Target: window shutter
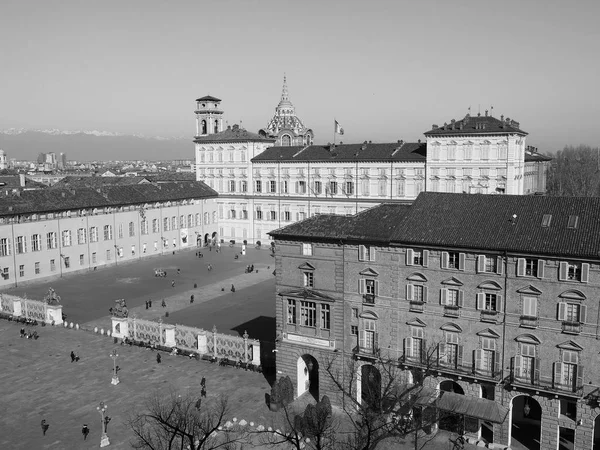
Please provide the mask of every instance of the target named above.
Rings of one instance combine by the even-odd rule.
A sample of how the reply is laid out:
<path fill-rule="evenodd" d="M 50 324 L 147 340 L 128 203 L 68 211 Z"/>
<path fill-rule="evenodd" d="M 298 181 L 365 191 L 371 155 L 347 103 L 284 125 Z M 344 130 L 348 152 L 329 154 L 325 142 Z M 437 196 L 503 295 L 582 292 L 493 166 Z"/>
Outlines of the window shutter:
<path fill-rule="evenodd" d="M 473 361 L 474 363 L 474 369 L 477 370 L 481 370 L 481 368 L 483 357 L 483 350 L 481 349 L 476 349 L 478 350 L 474 350 L 474 357 Z"/>
<path fill-rule="evenodd" d="M 503 296 L 499 294 L 496 297 L 496 311 L 501 312 L 503 309 Z"/>
<path fill-rule="evenodd" d="M 463 253 L 459 253 L 459 270 L 464 271 L 465 269 L 465 265 L 466 255 Z"/>
<path fill-rule="evenodd" d="M 576 376 L 575 381 L 576 383 L 574 387 L 573 385 L 574 390 L 577 390 L 583 386 L 584 369 L 583 365 L 577 365 L 576 370 Z"/>
<path fill-rule="evenodd" d="M 448 252 L 442 252 L 441 255 L 441 268 L 443 269 L 447 269 L 449 264 L 449 256 Z"/>
<path fill-rule="evenodd" d="M 360 261 L 364 261 L 365 259 L 365 246 L 363 245 L 359 245 L 359 259 Z"/>
<path fill-rule="evenodd" d="M 440 304 L 442 305 L 446 305 L 447 303 L 447 296 L 448 292 L 447 289 L 443 288 L 440 291 Z"/>
<path fill-rule="evenodd" d="M 375 280 L 374 283 L 375 296 L 378 296 L 379 295 L 379 291 L 378 287 L 379 285 L 379 281 L 377 280 Z"/>
<path fill-rule="evenodd" d="M 374 333 L 373 334 L 374 339 L 373 344 L 373 349 L 375 352 L 378 348 L 378 333 L 376 332 Z"/>
<path fill-rule="evenodd" d="M 297 180 L 295 183 L 295 193 L 300 193 L 299 190 L 299 183 Z"/>
<path fill-rule="evenodd" d="M 423 258 L 423 267 L 428 267 L 429 254 L 429 250 L 423 250 L 423 254 L 422 252 Z"/>
<path fill-rule="evenodd" d="M 364 294 L 366 290 L 366 284 L 365 279 L 359 279 L 359 294 Z"/>
<path fill-rule="evenodd" d="M 485 294 L 483 293 L 477 293 L 476 297 L 477 309 L 480 310 L 480 311 L 485 309 Z"/>
<path fill-rule="evenodd" d="M 457 348 L 457 360 L 456 362 L 457 368 L 461 368 L 463 363 L 463 354 L 464 346 L 460 345 Z"/>
<path fill-rule="evenodd" d="M 589 276 L 589 263 L 582 263 L 581 270 L 581 282 L 586 283 L 588 282 Z"/>
<path fill-rule="evenodd" d="M 458 293 L 458 305 L 461 309 L 463 307 L 464 303 L 464 292 L 463 290 L 459 290 Z"/>
<path fill-rule="evenodd" d="M 405 338 L 404 343 L 404 354 L 405 358 L 409 358 L 413 357 L 413 352 L 412 354 L 413 346 L 413 339 L 411 338 Z"/>
<path fill-rule="evenodd" d="M 24 253 L 27 253 L 27 236 L 23 236 L 23 247 Z"/>
<path fill-rule="evenodd" d="M 515 356 L 513 359 L 513 368 L 514 372 L 513 373 L 514 377 L 520 378 L 522 375 L 522 369 L 523 365 L 522 360 L 522 356 Z"/>
<path fill-rule="evenodd" d="M 545 260 L 538 260 L 537 278 L 542 279 L 544 278 L 544 276 Z"/>
<path fill-rule="evenodd" d="M 559 281 L 566 281 L 567 279 L 568 266 L 567 262 L 560 262 L 559 269 Z"/>
<path fill-rule="evenodd" d="M 525 272 L 526 262 L 525 258 L 518 258 L 517 263 L 517 276 L 521 276 L 519 277 L 525 276 Z"/>
<path fill-rule="evenodd" d="M 496 376 L 500 373 L 501 369 L 501 356 L 499 351 L 495 351 L 497 352 L 494 352 L 494 359 L 493 372 L 492 376 Z"/>
<path fill-rule="evenodd" d="M 478 255 L 477 260 L 477 273 L 484 273 L 485 271 L 485 256 L 483 255 Z"/>
<path fill-rule="evenodd" d="M 496 269 L 496 273 L 500 275 L 503 275 L 504 269 L 504 260 L 502 256 L 498 256 L 497 259 Z"/>
<path fill-rule="evenodd" d="M 359 346 L 361 347 L 365 347 L 365 331 L 363 330 L 361 330 L 359 334 Z"/>
<path fill-rule="evenodd" d="M 587 308 L 587 306 L 585 305 L 580 305 L 579 314 L 579 322 L 583 324 L 584 323 L 586 322 Z"/>
<path fill-rule="evenodd" d="M 12 253 L 12 240 L 9 238 L 7 238 L 7 254 L 9 257 Z"/>
<path fill-rule="evenodd" d="M 564 302 L 559 302 L 558 305 L 558 315 L 557 320 L 562 321 L 564 321 L 566 317 L 566 303 Z"/>
<path fill-rule="evenodd" d="M 423 286 L 423 302 L 425 302 L 425 304 L 428 300 L 428 290 L 427 286 Z"/>
<path fill-rule="evenodd" d="M 407 284 L 406 287 L 406 300 L 408 301 L 412 301 L 414 297 L 414 286 L 411 284 Z"/>
<path fill-rule="evenodd" d="M 541 362 L 540 358 L 535 358 L 534 361 L 534 366 L 532 382 L 535 384 L 539 383 L 540 377 L 540 372 Z"/>
<path fill-rule="evenodd" d="M 429 365 L 430 361 L 429 360 L 429 355 L 427 343 L 427 340 L 423 339 L 421 342 L 421 350 L 420 361 Z"/>
<path fill-rule="evenodd" d="M 370 247 L 369 250 L 369 260 L 371 261 L 375 261 L 376 253 L 376 251 L 374 247 Z"/>
<path fill-rule="evenodd" d="M 411 249 L 407 249 L 406 252 L 406 265 L 408 266 L 412 266 L 414 262 L 414 257 L 413 250 Z"/>
<path fill-rule="evenodd" d="M 438 365 L 440 364 L 442 359 L 445 357 L 446 353 L 446 343 L 439 343 L 438 346 Z"/>
<path fill-rule="evenodd" d="M 560 386 L 562 383 L 563 363 L 561 362 L 556 362 L 554 363 L 553 372 L 553 384 L 555 388 Z"/>

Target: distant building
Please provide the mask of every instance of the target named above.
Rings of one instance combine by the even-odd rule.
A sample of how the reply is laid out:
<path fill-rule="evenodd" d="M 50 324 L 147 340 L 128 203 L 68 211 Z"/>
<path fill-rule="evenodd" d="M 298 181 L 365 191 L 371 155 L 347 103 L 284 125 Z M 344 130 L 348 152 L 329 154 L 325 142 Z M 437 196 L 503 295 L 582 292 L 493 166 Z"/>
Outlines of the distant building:
<path fill-rule="evenodd" d="M 5 151 L 0 149 L 0 170 L 3 170 L 8 168 L 8 162 L 7 157 Z"/>
<path fill-rule="evenodd" d="M 62 151 L 59 156 L 58 163 L 58 169 L 63 170 L 67 168 L 67 157 L 66 153 L 62 153 Z"/>

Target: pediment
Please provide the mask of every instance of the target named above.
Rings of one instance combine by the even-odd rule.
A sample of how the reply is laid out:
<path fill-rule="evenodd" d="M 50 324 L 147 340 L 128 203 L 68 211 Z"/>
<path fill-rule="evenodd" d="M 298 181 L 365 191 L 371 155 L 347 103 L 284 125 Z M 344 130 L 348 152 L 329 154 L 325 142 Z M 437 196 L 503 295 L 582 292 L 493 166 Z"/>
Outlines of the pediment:
<path fill-rule="evenodd" d="M 491 141 L 487 140 L 485 140 L 481 143 L 485 145 L 490 145 L 491 143 Z"/>
<path fill-rule="evenodd" d="M 518 293 L 532 295 L 541 295 L 542 293 L 541 291 L 532 285 L 529 285 L 516 290 Z"/>
<path fill-rule="evenodd" d="M 490 328 L 487 328 L 476 333 L 478 336 L 492 338 L 499 338 L 500 336 L 498 333 Z"/>
<path fill-rule="evenodd" d="M 457 142 L 453 140 L 452 139 L 449 143 L 449 145 L 457 145 Z"/>
<path fill-rule="evenodd" d="M 451 277 L 441 282 L 441 284 L 445 285 L 454 286 L 463 286 L 463 284 L 461 281 L 454 277 Z"/>
<path fill-rule="evenodd" d="M 574 300 L 578 300 L 582 301 L 586 299 L 586 297 L 581 291 L 574 289 L 563 292 L 558 297 L 562 298 Z"/>
<path fill-rule="evenodd" d="M 309 263 L 308 262 L 304 262 L 299 266 L 297 267 L 301 270 L 306 271 L 304 270 L 314 271 L 315 269 L 315 267 Z"/>
<path fill-rule="evenodd" d="M 529 334 L 523 334 L 518 336 L 514 339 L 518 342 L 537 345 L 541 344 L 541 341 L 536 336 Z"/>
<path fill-rule="evenodd" d="M 578 351 L 582 351 L 583 347 L 573 341 L 567 341 L 557 345 L 558 348 L 565 350 Z"/>
<path fill-rule="evenodd" d="M 370 311 L 366 311 L 360 314 L 359 317 L 365 319 L 377 320 L 379 319 L 378 315 L 374 312 L 369 310 Z"/>
<path fill-rule="evenodd" d="M 463 331 L 461 327 L 458 325 L 454 323 L 448 322 L 439 328 L 445 331 L 461 333 Z"/>
<path fill-rule="evenodd" d="M 361 274 L 359 275 L 370 277 L 376 277 L 380 274 L 378 272 L 371 268 L 367 268 L 358 273 Z"/>
<path fill-rule="evenodd" d="M 307 288 L 296 288 L 298 289 L 293 289 L 282 291 L 277 295 L 281 296 L 292 297 L 322 301 L 334 302 L 335 299 L 319 291 Z"/>
<path fill-rule="evenodd" d="M 496 282 L 492 280 L 487 280 L 478 285 L 479 290 L 480 289 L 493 290 L 502 290 L 502 287 Z"/>
<path fill-rule="evenodd" d="M 407 322 L 406 321 L 407 325 L 411 326 L 426 327 L 426 325 L 423 321 L 418 318 L 416 318 Z"/>
<path fill-rule="evenodd" d="M 417 272 L 412 274 L 407 277 L 407 280 L 421 282 L 427 282 L 427 278 L 422 274 Z"/>

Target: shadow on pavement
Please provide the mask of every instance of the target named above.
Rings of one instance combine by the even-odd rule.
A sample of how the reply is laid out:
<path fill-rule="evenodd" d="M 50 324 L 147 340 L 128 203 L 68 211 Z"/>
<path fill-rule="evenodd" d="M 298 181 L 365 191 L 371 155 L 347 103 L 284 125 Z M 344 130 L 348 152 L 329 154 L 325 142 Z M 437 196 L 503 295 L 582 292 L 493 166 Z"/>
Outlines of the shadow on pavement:
<path fill-rule="evenodd" d="M 260 359 L 264 377 L 269 383 L 272 386 L 276 379 L 275 348 L 275 337 L 276 321 L 275 317 L 260 316 L 232 328 L 230 328 L 242 336 L 246 330 L 251 337 L 260 341 Z"/>

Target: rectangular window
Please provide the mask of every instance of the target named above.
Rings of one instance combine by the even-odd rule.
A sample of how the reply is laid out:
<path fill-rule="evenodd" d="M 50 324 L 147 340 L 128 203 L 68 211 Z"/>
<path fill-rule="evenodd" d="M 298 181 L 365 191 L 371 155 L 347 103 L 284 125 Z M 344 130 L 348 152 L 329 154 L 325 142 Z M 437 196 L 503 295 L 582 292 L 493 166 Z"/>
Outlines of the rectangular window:
<path fill-rule="evenodd" d="M 374 350 L 376 347 L 376 330 L 375 321 L 367 319 L 363 320 L 364 330 L 364 335 L 363 348 L 370 350 Z"/>
<path fill-rule="evenodd" d="M 123 238 L 123 224 L 121 223 L 119 223 L 118 228 L 118 237 L 119 239 Z"/>
<path fill-rule="evenodd" d="M 523 316 L 529 317 L 533 317 L 537 318 L 537 298 L 535 297 L 523 297 Z"/>
<path fill-rule="evenodd" d="M 581 281 L 581 264 L 575 263 L 568 263 L 567 268 L 567 278 L 568 280 L 577 281 Z"/>
<path fill-rule="evenodd" d="M 98 253 L 94 252 L 92 254 L 92 264 L 96 264 L 97 262 L 97 254 Z"/>
<path fill-rule="evenodd" d="M 40 234 L 33 234 L 31 239 L 32 247 L 32 251 L 41 251 L 42 247 L 41 241 L 42 242 Z"/>
<path fill-rule="evenodd" d="M 261 193 L 262 191 L 262 181 L 260 180 L 256 180 L 255 183 L 255 192 L 257 193 Z"/>
<path fill-rule="evenodd" d="M 483 309 L 487 311 L 497 311 L 497 295 L 492 293 L 485 293 L 485 300 L 484 307 Z"/>
<path fill-rule="evenodd" d="M 176 230 L 177 228 L 177 218 L 174 216 L 172 216 L 171 219 L 171 230 Z"/>
<path fill-rule="evenodd" d="M 145 219 L 144 218 L 141 222 L 141 234 L 143 235 L 147 235 L 148 233 L 148 221 Z"/>
<path fill-rule="evenodd" d="M 185 228 L 185 217 L 184 215 L 180 215 L 179 222 L 179 228 Z"/>
<path fill-rule="evenodd" d="M 35 262 L 34 268 L 36 276 L 37 275 L 41 274 L 40 273 L 40 262 Z"/>
<path fill-rule="evenodd" d="M 460 305 L 458 303 L 459 299 L 459 291 L 456 289 L 448 289 L 447 292 L 446 305 L 449 306 L 454 306 L 456 307 Z"/>
<path fill-rule="evenodd" d="M 19 265 L 19 275 L 20 277 L 24 277 L 25 275 L 25 266 L 23 265 Z"/>
<path fill-rule="evenodd" d="M 376 280 L 372 279 L 365 279 L 365 293 L 368 295 L 373 295 L 373 296 L 377 295 L 376 282 Z"/>
<path fill-rule="evenodd" d="M 166 218 L 166 216 L 163 220 L 163 231 L 169 231 L 169 218 Z"/>
<path fill-rule="evenodd" d="M 460 267 L 460 257 L 458 252 L 449 252 L 448 255 L 448 267 L 454 269 L 459 269 Z"/>
<path fill-rule="evenodd" d="M 103 229 L 104 235 L 104 239 L 105 241 L 110 240 L 112 240 L 112 235 L 113 237 L 112 230 L 112 226 L 110 225 L 105 225 Z"/>
<path fill-rule="evenodd" d="M 352 181 L 348 181 L 346 182 L 345 183 L 345 194 L 348 195 L 354 195 L 354 182 Z"/>
<path fill-rule="evenodd" d="M 277 219 L 277 214 L 275 210 L 271 210 L 270 213 L 270 220 L 272 221 L 276 221 Z"/>
<path fill-rule="evenodd" d="M 305 194 L 306 192 L 306 181 L 301 180 L 303 181 L 298 181 L 298 191 L 297 193 L 301 194 Z"/>
<path fill-rule="evenodd" d="M 7 238 L 4 238 L 0 239 L 0 256 L 6 256 L 10 255 L 10 248 L 9 241 Z"/>
<path fill-rule="evenodd" d="M 352 318 L 357 319 L 358 319 L 358 308 L 352 308 Z"/>
<path fill-rule="evenodd" d="M 272 193 L 276 193 L 276 181 L 269 181 L 269 192 Z"/>
<path fill-rule="evenodd" d="M 235 192 L 235 180 L 229 180 L 228 184 L 229 190 L 231 193 Z"/>
<path fill-rule="evenodd" d="M 314 184 L 314 194 L 318 194 L 317 195 L 322 193 L 322 182 L 320 181 L 315 181 Z"/>
<path fill-rule="evenodd" d="M 282 193 L 287 194 L 288 194 L 289 190 L 288 184 L 289 185 L 288 181 L 282 181 L 282 190 L 281 188 Z"/>
<path fill-rule="evenodd" d="M 498 258 L 494 257 L 485 256 L 485 272 L 488 273 L 497 273 L 497 259 Z"/>
<path fill-rule="evenodd" d="M 404 197 L 405 195 L 405 183 L 403 180 L 399 180 L 397 184 L 397 195 L 400 197 Z"/>
<path fill-rule="evenodd" d="M 16 240 L 16 253 L 18 254 L 22 254 L 27 252 L 26 236 L 18 236 Z"/>
<path fill-rule="evenodd" d="M 98 242 L 98 227 L 93 226 L 95 227 L 90 227 L 90 242 L 93 243 Z"/>
<path fill-rule="evenodd" d="M 84 264 L 84 255 L 82 254 L 81 253 L 79 258 L 80 266 L 83 266 Z"/>
<path fill-rule="evenodd" d="M 423 266 L 423 253 L 420 251 L 413 251 L 413 265 Z"/>
<path fill-rule="evenodd" d="M 72 242 L 71 237 L 71 230 L 63 230 L 62 233 L 62 243 L 63 247 L 66 247 L 71 246 Z"/>
<path fill-rule="evenodd" d="M 296 314 L 296 300 L 288 299 L 287 302 L 287 323 L 295 325 L 297 323 Z"/>
<path fill-rule="evenodd" d="M 314 273 L 312 272 L 304 272 L 304 286 L 307 287 L 313 288 L 314 286 Z"/>
<path fill-rule="evenodd" d="M 359 261 L 374 261 L 375 259 L 375 249 L 370 246 L 360 245 L 359 246 Z"/>
<path fill-rule="evenodd" d="M 303 243 L 302 246 L 302 255 L 312 256 L 313 254 L 313 245 L 310 243 Z"/>
<path fill-rule="evenodd" d="M 241 181 L 240 184 L 240 191 L 244 193 L 247 192 L 247 181 Z"/>
<path fill-rule="evenodd" d="M 329 330 L 331 328 L 330 319 L 331 315 L 330 306 L 329 304 L 321 304 L 320 307 L 321 313 L 320 328 L 325 330 Z"/>
<path fill-rule="evenodd" d="M 55 261 L 56 260 L 52 259 L 50 261 L 50 268 L 51 272 L 54 272 L 56 270 L 56 266 Z"/>
<path fill-rule="evenodd" d="M 538 260 L 536 259 L 526 258 L 525 261 L 525 276 L 537 277 L 538 267 Z"/>
<path fill-rule="evenodd" d="M 424 289 L 422 285 L 413 285 L 413 301 L 421 303 L 425 302 L 424 301 Z"/>
<path fill-rule="evenodd" d="M 337 182 L 333 181 L 332 180 L 329 184 L 329 191 L 331 195 L 337 195 L 338 191 L 338 186 Z"/>
<path fill-rule="evenodd" d="M 301 301 L 300 312 L 301 326 L 316 327 L 316 303 L 312 302 L 305 301 Z"/>
<path fill-rule="evenodd" d="M 79 228 L 77 232 L 77 236 L 78 242 L 79 245 L 86 244 L 87 238 L 87 230 L 84 228 Z"/>
<path fill-rule="evenodd" d="M 106 251 L 106 260 L 109 261 L 113 258 L 112 257 L 111 251 L 112 250 L 108 249 Z"/>
<path fill-rule="evenodd" d="M 260 207 L 257 207 L 256 212 L 256 220 L 262 220 L 263 218 L 262 209 L 261 211 Z"/>
<path fill-rule="evenodd" d="M 351 325 L 351 335 L 356 336 L 358 335 L 358 326 L 356 325 Z"/>

